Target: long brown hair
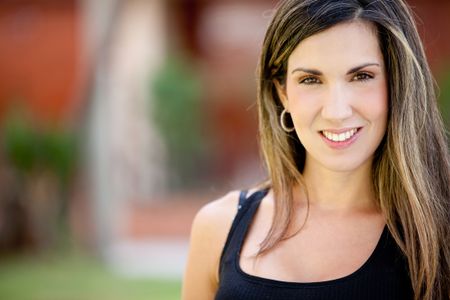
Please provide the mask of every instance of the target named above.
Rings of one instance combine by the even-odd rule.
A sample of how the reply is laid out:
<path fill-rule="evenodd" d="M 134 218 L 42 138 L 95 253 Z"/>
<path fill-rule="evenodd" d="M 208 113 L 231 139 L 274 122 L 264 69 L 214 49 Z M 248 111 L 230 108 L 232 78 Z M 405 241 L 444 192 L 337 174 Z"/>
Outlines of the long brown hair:
<path fill-rule="evenodd" d="M 288 58 L 297 45 L 306 38 L 341 22 L 360 20 L 371 22 L 376 26 L 381 50 L 383 54 L 388 76 L 389 92 L 389 110 L 387 130 L 384 138 L 375 153 L 372 171 L 373 183 L 379 205 L 387 220 L 388 228 L 408 260 L 410 276 L 416 299 L 450 299 L 450 160 L 443 123 L 437 107 L 434 83 L 410 9 L 402 0 L 287 0 L 280 3 L 266 33 L 259 64 L 258 103 L 260 141 L 262 152 L 270 178 L 267 184 L 274 190 L 275 208 L 271 229 L 260 247 L 260 254 L 267 252 L 282 240 L 288 238 L 287 233 L 293 218 L 293 186 L 299 184 L 304 187 L 302 175 L 306 155 L 305 150 L 295 133 L 285 133 L 278 122 L 283 108 L 274 84 L 274 80 L 285 83 Z"/>

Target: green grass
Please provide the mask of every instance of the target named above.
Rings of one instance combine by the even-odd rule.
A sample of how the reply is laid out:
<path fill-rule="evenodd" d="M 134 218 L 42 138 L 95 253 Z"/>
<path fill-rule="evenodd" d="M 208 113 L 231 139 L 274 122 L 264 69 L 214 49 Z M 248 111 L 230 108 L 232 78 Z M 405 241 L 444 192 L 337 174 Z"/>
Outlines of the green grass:
<path fill-rule="evenodd" d="M 142 279 L 132 279 L 121 277 L 111 272 L 97 261 L 81 256 L 56 257 L 46 257 L 38 259 L 30 257 L 9 259 L 0 261 L 0 299 L 15 300 L 97 300 L 101 299 L 116 300 L 123 300 L 127 299 L 138 300 L 142 299 L 151 300 L 171 300 L 180 299 L 181 282 L 177 281 Z"/>

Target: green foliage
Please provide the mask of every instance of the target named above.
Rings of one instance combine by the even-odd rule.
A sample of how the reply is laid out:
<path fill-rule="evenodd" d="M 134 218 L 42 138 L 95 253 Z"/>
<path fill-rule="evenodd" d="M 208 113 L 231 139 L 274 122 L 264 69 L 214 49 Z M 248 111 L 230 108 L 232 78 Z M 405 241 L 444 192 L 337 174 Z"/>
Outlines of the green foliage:
<path fill-rule="evenodd" d="M 77 160 L 77 145 L 75 136 L 71 131 L 53 128 L 44 130 L 35 128 L 24 113 L 11 112 L 7 117 L 3 127 L 3 144 L 7 156 L 15 168 L 24 173 L 28 173 L 35 168 L 47 169 L 55 172 L 64 184 L 66 183 L 73 171 Z"/>
<path fill-rule="evenodd" d="M 33 127 L 22 117 L 16 114 L 8 116 L 3 132 L 3 142 L 6 153 L 13 165 L 17 167 L 20 171 L 29 172 L 35 165 L 38 159 L 38 138 Z"/>
<path fill-rule="evenodd" d="M 179 186 L 189 186 L 193 183 L 198 166 L 205 145 L 205 141 L 201 133 L 201 81 L 194 67 L 186 61 L 178 58 L 170 57 L 165 63 L 155 77 L 151 85 L 153 97 L 151 105 L 152 117 L 165 141 L 169 157 L 169 165 L 174 175 L 172 178 L 172 185 Z"/>
<path fill-rule="evenodd" d="M 440 108 L 444 121 L 446 125 L 447 131 L 450 131 L 450 68 L 448 68 L 446 72 L 444 74 L 439 82 L 440 93 L 439 98 L 439 104 Z"/>
<path fill-rule="evenodd" d="M 63 182 L 67 182 L 70 176 L 73 172 L 74 167 L 77 160 L 77 146 L 76 139 L 73 133 L 67 131 L 57 130 L 54 130 L 45 132 L 40 135 L 40 149 L 41 151 L 40 156 L 42 159 L 42 163 L 55 172 Z"/>

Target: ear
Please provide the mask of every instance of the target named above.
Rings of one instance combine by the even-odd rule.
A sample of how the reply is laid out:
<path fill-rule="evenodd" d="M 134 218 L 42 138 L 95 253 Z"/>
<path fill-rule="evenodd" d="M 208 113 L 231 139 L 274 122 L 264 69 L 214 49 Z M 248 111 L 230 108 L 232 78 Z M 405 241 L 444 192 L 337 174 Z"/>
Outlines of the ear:
<path fill-rule="evenodd" d="M 284 108 L 289 111 L 288 106 L 288 100 L 286 92 L 286 86 L 280 83 L 278 80 L 274 79 L 273 82 L 276 88 L 278 96 L 281 101 Z"/>

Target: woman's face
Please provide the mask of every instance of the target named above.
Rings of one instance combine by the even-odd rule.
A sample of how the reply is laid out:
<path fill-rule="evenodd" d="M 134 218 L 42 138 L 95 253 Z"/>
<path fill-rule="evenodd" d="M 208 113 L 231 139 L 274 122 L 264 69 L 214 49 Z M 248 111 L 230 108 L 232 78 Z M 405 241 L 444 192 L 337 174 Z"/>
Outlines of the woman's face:
<path fill-rule="evenodd" d="M 306 157 L 305 168 L 325 167 L 330 170 L 342 172 L 355 170 L 361 167 L 370 165 L 375 151 L 379 145 L 386 131 L 388 108 L 388 89 L 384 63 L 374 26 L 369 22 L 356 21 L 339 24 L 301 41 L 288 59 L 287 77 L 285 86 L 276 85 L 284 106 L 290 112 L 296 132 L 307 153 Z"/>

